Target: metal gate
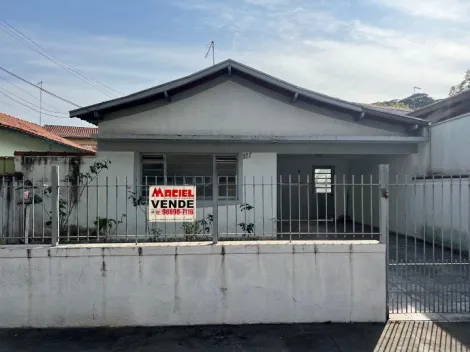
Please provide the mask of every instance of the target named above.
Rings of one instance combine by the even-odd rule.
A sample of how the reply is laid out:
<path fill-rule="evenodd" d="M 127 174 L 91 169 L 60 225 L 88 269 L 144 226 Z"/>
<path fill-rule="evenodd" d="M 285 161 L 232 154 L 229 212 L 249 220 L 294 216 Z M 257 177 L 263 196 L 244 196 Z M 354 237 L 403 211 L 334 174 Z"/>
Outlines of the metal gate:
<path fill-rule="evenodd" d="M 390 313 L 470 313 L 470 282 L 469 249 L 470 240 L 469 233 L 469 177 L 461 175 L 455 176 L 409 177 L 400 175 L 389 179 L 389 208 L 388 225 L 390 229 L 388 239 L 388 301 Z"/>

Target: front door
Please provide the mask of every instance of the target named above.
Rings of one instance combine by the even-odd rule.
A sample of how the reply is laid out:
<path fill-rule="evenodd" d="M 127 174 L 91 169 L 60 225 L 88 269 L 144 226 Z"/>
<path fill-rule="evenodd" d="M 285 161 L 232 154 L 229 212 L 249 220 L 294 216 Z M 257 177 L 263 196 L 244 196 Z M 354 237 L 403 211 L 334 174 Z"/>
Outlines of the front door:
<path fill-rule="evenodd" d="M 334 188 L 332 183 L 334 178 L 334 167 L 325 167 L 313 166 L 312 173 L 312 183 L 313 185 L 312 189 L 311 206 L 312 212 L 311 217 L 319 221 L 329 221 L 334 220 L 335 199 L 334 198 Z"/>

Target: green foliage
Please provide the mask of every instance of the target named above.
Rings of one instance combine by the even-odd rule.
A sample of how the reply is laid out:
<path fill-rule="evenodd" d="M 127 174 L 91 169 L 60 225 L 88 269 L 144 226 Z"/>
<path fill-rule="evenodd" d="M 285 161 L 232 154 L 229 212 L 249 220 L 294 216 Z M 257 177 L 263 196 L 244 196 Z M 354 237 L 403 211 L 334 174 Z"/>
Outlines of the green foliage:
<path fill-rule="evenodd" d="M 107 237 L 115 235 L 115 234 L 117 230 L 117 226 L 122 223 L 123 223 L 123 218 L 127 217 L 123 213 L 120 220 L 116 220 L 111 218 L 99 217 L 97 217 L 95 221 L 93 223 L 95 226 L 97 230 L 97 234 L 106 238 Z"/>
<path fill-rule="evenodd" d="M 423 93 L 417 93 L 401 100 L 399 101 L 402 103 L 406 105 L 410 108 L 414 110 L 419 109 L 432 104 L 438 101 L 434 99 L 427 94 Z"/>
<path fill-rule="evenodd" d="M 187 235 L 194 235 L 205 234 L 210 233 L 212 227 L 213 219 L 213 215 L 209 214 L 207 217 L 201 220 L 196 220 L 192 222 L 184 222 L 182 225 L 182 229 L 184 234 Z"/>
<path fill-rule="evenodd" d="M 414 110 L 419 109 L 439 101 L 434 99 L 425 93 L 417 93 L 402 99 L 395 99 L 387 101 L 373 103 L 373 105 L 388 107 L 409 109 Z"/>
<path fill-rule="evenodd" d="M 453 96 L 461 93 L 465 91 L 470 89 L 470 69 L 465 72 L 464 79 L 458 84 L 450 88 L 449 96 Z"/>
<path fill-rule="evenodd" d="M 376 102 L 372 104 L 374 105 L 388 107 L 392 107 L 406 109 L 410 109 L 410 107 L 399 100 L 398 99 L 394 99 L 394 100 L 380 102 Z"/>
<path fill-rule="evenodd" d="M 65 199 L 63 194 L 59 194 L 59 226 L 60 232 L 65 232 L 69 223 L 70 216 L 78 204 L 85 190 L 99 175 L 102 171 L 107 169 L 111 162 L 109 159 L 104 161 L 97 161 L 90 165 L 88 171 L 83 173 L 79 173 L 75 176 L 71 175 L 67 175 L 64 180 L 67 184 L 72 183 L 72 185 L 66 188 L 68 191 L 73 190 L 76 192 L 74 197 L 68 194 Z M 48 186 L 43 189 L 41 193 L 50 198 L 52 191 L 52 187 Z M 49 220 L 45 222 L 45 225 L 49 227 L 52 225 L 52 212 L 45 210 L 46 214 L 49 216 Z M 44 200 L 38 195 L 34 195 L 33 199 L 37 199 L 41 204 Z"/>
<path fill-rule="evenodd" d="M 255 227 L 254 223 L 250 222 L 244 223 L 246 222 L 242 222 L 238 224 L 244 232 L 244 236 L 248 234 L 250 234 L 254 233 L 254 229 Z M 255 208 L 254 207 L 247 203 L 244 203 L 240 205 L 240 210 L 243 212 L 248 212 Z M 248 214 L 247 219 L 249 222 L 250 217 Z"/>

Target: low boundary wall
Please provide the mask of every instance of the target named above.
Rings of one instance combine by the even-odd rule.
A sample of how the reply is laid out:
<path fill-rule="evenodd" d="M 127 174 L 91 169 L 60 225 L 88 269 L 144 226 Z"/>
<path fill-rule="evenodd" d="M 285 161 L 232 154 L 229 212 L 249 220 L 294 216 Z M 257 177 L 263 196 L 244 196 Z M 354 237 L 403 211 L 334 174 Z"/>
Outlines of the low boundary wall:
<path fill-rule="evenodd" d="M 385 245 L 372 241 L 318 241 L 300 242 L 271 241 L 267 242 L 221 242 L 216 245 L 205 243 L 189 243 L 66 245 L 56 247 L 12 246 L 0 246 L 0 327 L 70 327 L 228 324 L 319 322 L 384 322 L 386 318 L 386 288 Z"/>

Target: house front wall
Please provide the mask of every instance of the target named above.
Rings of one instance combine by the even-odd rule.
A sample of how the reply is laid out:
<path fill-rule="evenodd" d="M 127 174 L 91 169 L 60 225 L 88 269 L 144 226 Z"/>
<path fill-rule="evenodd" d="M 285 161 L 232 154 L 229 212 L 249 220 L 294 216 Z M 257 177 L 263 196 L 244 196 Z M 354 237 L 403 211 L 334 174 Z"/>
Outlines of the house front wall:
<path fill-rule="evenodd" d="M 219 79 L 187 92 L 176 95 L 171 102 L 157 102 L 138 108 L 129 109 L 106 115 L 104 121 L 99 123 L 99 134 L 140 135 L 152 136 L 161 135 L 196 135 L 287 136 L 403 136 L 407 135 L 404 127 L 365 119 L 360 121 L 354 121 L 354 116 L 317 107 L 299 100 L 291 104 L 291 99 L 238 78 L 229 80 Z"/>
<path fill-rule="evenodd" d="M 302 192 L 298 197 L 298 186 L 295 186 L 299 176 L 303 185 L 310 179 L 313 167 L 333 166 L 338 183 L 347 185 L 335 188 L 336 217 L 343 215 L 346 206 L 349 216 L 355 215 L 355 221 L 378 227 L 378 203 L 380 198 L 378 184 L 378 164 L 390 163 L 391 183 L 397 173 L 403 178 L 407 173 L 410 184 L 412 175 L 418 173 L 419 156 L 394 156 L 390 155 L 374 156 L 358 156 L 338 155 L 334 156 L 296 155 L 287 155 L 280 153 L 247 152 L 237 154 L 239 159 L 238 174 L 238 198 L 234 200 L 219 199 L 218 213 L 219 217 L 218 227 L 219 233 L 223 237 L 241 237 L 245 234 L 239 223 L 253 224 L 255 229 L 252 237 L 274 237 L 277 232 L 277 223 L 280 218 L 280 209 L 283 208 L 282 220 L 308 219 L 307 195 Z M 108 169 L 103 170 L 99 175 L 82 194 L 76 211 L 71 214 L 70 228 L 67 235 L 73 239 L 78 235 L 83 237 L 92 234 L 95 228 L 95 222 L 98 217 L 122 221 L 112 233 L 132 241 L 137 236 L 141 241 L 156 237 L 161 239 L 184 235 L 184 231 L 181 223 L 148 223 L 146 216 L 146 206 L 135 207 L 129 195 L 136 190 L 136 185 L 142 186 L 140 174 L 142 152 L 114 152 L 106 151 L 97 153 L 96 157 L 84 157 L 78 162 L 79 172 L 86 173 L 95 162 L 109 161 Z M 73 166 L 67 158 L 35 158 L 22 163 L 17 160 L 17 168 L 22 169 L 25 174 L 25 179 L 33 181 L 39 187 L 50 184 L 50 175 L 51 165 L 59 165 L 62 180 L 73 172 Z M 391 230 L 404 229 L 406 221 L 411 221 L 411 217 L 406 218 L 405 212 L 412 210 L 409 198 L 412 194 L 411 188 L 399 187 L 391 190 L 390 194 Z M 45 199 L 46 205 L 35 206 L 35 234 L 41 234 L 43 220 L 48 219 L 44 212 L 50 209 L 49 199 Z M 214 213 L 213 201 L 197 201 L 197 219 L 201 220 Z M 289 184 L 289 174 L 293 184 L 289 198 L 284 189 L 282 201 L 279 196 L 280 175 L 284 184 Z M 247 212 L 241 209 L 241 204 L 249 204 L 254 208 Z M 67 184 L 63 183 L 63 198 L 67 199 Z M 161 149 L 161 153 L 172 153 L 167 149 Z M 412 227 L 408 226 L 409 235 Z M 401 201 L 399 208 L 395 205 Z M 310 213 L 310 219 L 315 218 Z"/>
<path fill-rule="evenodd" d="M 171 238 L 184 235 L 184 230 L 181 223 L 148 223 L 146 206 L 135 206 L 130 198 L 137 188 L 143 187 L 140 176 L 140 161 L 141 153 L 127 152 L 100 152 L 94 157 L 83 157 L 72 164 L 70 158 L 62 157 L 41 158 L 35 157 L 16 158 L 16 167 L 24 172 L 25 179 L 33 182 L 41 193 L 42 186 L 49 186 L 51 181 L 50 174 L 52 165 L 59 165 L 60 179 L 64 180 L 66 176 L 77 172 L 85 173 L 90 171 L 90 166 L 97 162 L 108 162 L 108 168 L 103 170 L 80 195 L 78 208 L 70 214 L 69 230 L 65 229 L 65 238 L 74 240 L 79 236 L 84 237 L 93 235 L 96 218 L 105 218 L 123 222 L 111 231 L 123 239 L 133 240 L 137 234 L 140 240 Z M 223 198 L 219 200 L 218 213 L 219 219 L 218 228 L 221 235 L 229 237 L 242 237 L 246 235 L 239 223 L 253 224 L 255 231 L 250 235 L 258 237 L 273 237 L 276 232 L 277 196 L 276 189 L 277 159 L 276 153 L 239 153 L 238 199 L 226 201 Z M 34 206 L 34 234 L 41 236 L 43 229 L 43 222 L 49 219 L 47 214 L 50 210 L 50 198 L 46 196 L 43 204 Z M 197 220 L 202 220 L 214 213 L 212 201 L 197 201 Z M 73 188 L 70 183 L 62 181 L 61 196 L 67 203 L 70 199 L 67 191 Z M 248 211 L 242 211 L 241 204 L 248 204 L 254 208 Z M 51 232 L 45 227 L 46 234 Z M 75 164 L 79 170 L 73 170 Z"/>
<path fill-rule="evenodd" d="M 14 156 L 15 151 L 42 151 L 46 152 L 51 151 L 71 151 L 72 149 L 47 140 L 42 139 L 30 136 L 26 134 L 14 131 L 4 129 L 0 129 L 0 156 Z"/>

